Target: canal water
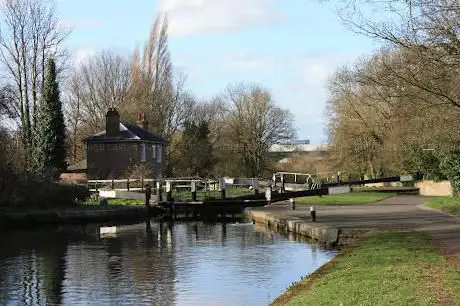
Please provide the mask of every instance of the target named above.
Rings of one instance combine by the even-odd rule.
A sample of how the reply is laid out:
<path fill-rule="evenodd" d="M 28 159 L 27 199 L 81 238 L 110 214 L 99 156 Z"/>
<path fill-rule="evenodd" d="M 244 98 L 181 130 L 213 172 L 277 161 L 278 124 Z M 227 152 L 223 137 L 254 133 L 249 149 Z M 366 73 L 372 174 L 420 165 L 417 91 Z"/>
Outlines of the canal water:
<path fill-rule="evenodd" d="M 95 225 L 26 231 L 4 231 L 0 233 L 0 305 L 162 305 L 266 305 L 279 295 L 293 282 L 313 271 L 336 255 L 335 251 L 325 250 L 317 246 L 249 224 L 218 224 L 189 223 L 161 224 L 152 222 L 150 226 L 146 223 L 119 226 L 106 231 Z"/>

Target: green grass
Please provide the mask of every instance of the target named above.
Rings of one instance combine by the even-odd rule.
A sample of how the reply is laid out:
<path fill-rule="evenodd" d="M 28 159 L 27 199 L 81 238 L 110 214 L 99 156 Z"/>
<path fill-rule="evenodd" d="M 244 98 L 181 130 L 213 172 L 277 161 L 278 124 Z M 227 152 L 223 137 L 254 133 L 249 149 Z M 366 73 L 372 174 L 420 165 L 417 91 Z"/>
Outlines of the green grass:
<path fill-rule="evenodd" d="M 433 198 L 427 201 L 425 204 L 429 207 L 433 208 L 459 216 L 460 216 L 460 198 L 458 197 L 436 197 L 438 198 Z"/>
<path fill-rule="evenodd" d="M 343 251 L 332 261 L 304 280 L 293 286 L 283 295 L 276 300 L 272 305 L 441 305 L 459 305 L 460 299 L 460 269 L 447 263 L 438 250 L 424 234 L 407 231 L 385 231 L 376 234 L 366 239 L 356 248 Z"/>
<path fill-rule="evenodd" d="M 83 210 L 94 210 L 105 209 L 100 206 L 99 203 L 94 200 L 87 200 L 89 201 L 76 205 L 72 205 L 54 206 L 46 208 L 42 208 L 34 206 L 30 207 L 24 206 L 25 207 L 17 206 L 6 206 L 0 207 L 0 215 L 7 215 L 11 213 L 35 213 L 55 211 Z M 118 208 L 129 205 L 145 205 L 143 200 L 116 199 L 108 199 L 108 204 L 107 208 L 110 209 L 114 208 Z"/>
<path fill-rule="evenodd" d="M 230 188 L 226 190 L 226 197 L 229 198 L 238 196 L 254 194 L 254 191 L 250 191 L 249 189 L 245 188 Z M 204 200 L 211 197 L 215 198 L 219 198 L 222 196 L 221 195 L 220 191 L 211 191 L 203 192 L 205 191 L 201 191 L 197 192 L 197 200 L 199 201 Z M 190 200 L 191 198 L 191 192 L 189 191 L 183 191 L 179 192 L 173 191 L 172 195 L 175 200 Z M 260 188 L 259 192 L 263 192 L 262 188 L 261 190 Z"/>
<path fill-rule="evenodd" d="M 299 198 L 295 201 L 300 204 L 321 205 L 356 205 L 372 203 L 391 197 L 397 195 L 393 193 L 365 192 L 351 192 L 353 193 L 339 194 L 335 195 L 317 196 Z"/>
<path fill-rule="evenodd" d="M 126 199 L 108 199 L 108 204 L 114 206 L 136 205 L 143 205 L 145 204 L 144 200 Z M 92 205 L 99 206 L 99 202 L 97 202 L 93 200 L 90 200 L 86 202 L 82 205 Z"/>

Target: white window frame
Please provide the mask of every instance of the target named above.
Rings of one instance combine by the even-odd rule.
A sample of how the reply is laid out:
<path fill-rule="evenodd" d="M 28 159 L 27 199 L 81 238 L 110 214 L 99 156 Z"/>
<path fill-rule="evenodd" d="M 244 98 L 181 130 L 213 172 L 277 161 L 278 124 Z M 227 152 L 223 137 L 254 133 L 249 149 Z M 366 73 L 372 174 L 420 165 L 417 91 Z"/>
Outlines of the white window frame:
<path fill-rule="evenodd" d="M 140 161 L 145 162 L 146 160 L 146 147 L 145 143 L 141 143 L 140 150 L 141 151 L 140 154 Z"/>

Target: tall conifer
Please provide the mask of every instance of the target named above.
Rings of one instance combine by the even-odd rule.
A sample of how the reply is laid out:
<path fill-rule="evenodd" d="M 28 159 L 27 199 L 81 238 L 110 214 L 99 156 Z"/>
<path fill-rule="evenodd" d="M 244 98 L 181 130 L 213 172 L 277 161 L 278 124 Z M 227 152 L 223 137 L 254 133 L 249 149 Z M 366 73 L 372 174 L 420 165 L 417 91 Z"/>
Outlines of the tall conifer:
<path fill-rule="evenodd" d="M 34 166 L 36 174 L 43 176 L 53 175 L 65 169 L 65 157 L 66 153 L 65 146 L 65 125 L 60 98 L 59 85 L 57 81 L 56 67 L 53 59 L 48 59 L 44 86 L 39 108 L 38 119 L 35 126 L 34 136 Z"/>

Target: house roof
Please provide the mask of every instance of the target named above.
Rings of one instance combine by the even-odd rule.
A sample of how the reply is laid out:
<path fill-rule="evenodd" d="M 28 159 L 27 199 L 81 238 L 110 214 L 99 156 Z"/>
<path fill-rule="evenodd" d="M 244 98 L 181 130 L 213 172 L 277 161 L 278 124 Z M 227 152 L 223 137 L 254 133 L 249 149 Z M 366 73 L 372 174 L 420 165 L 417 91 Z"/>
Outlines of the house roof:
<path fill-rule="evenodd" d="M 115 136 L 107 136 L 105 130 L 97 134 L 85 138 L 85 141 L 149 141 L 159 143 L 167 143 L 168 141 L 164 138 L 158 135 L 152 133 L 136 125 L 121 123 L 120 121 L 120 131 L 119 135 Z"/>

